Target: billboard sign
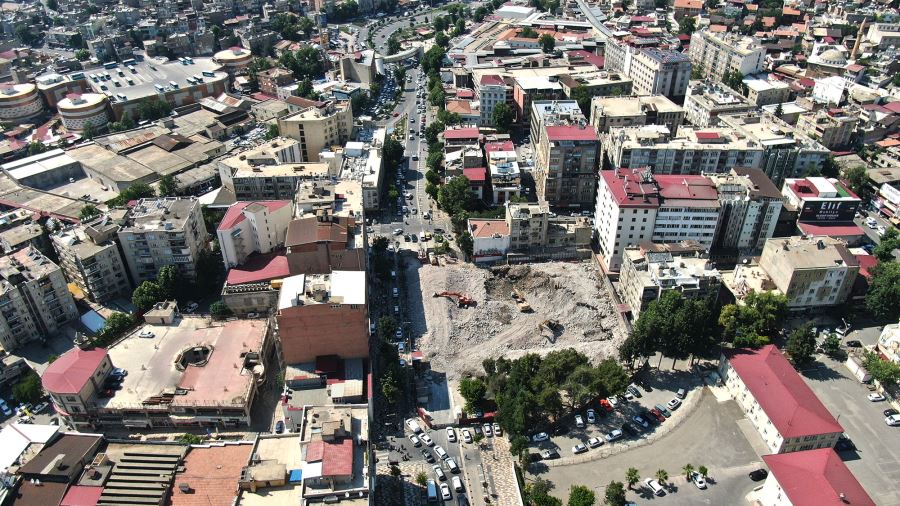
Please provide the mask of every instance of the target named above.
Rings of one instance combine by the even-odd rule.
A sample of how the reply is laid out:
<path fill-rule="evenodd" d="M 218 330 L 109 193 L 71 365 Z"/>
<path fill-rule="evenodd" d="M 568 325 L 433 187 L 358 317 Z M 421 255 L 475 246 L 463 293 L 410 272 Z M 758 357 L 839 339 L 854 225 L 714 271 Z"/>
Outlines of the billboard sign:
<path fill-rule="evenodd" d="M 804 222 L 826 221 L 831 222 L 848 222 L 853 220 L 861 201 L 855 200 L 837 201 L 819 200 L 805 201 L 799 217 L 799 221 Z"/>

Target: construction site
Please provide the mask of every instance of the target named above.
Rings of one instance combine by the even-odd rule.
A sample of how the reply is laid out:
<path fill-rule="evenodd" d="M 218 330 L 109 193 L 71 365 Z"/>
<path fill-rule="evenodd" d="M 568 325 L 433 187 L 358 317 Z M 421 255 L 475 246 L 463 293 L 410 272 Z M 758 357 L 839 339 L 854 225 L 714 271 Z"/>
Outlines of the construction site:
<path fill-rule="evenodd" d="M 415 290 L 420 290 L 422 308 L 411 307 L 409 323 L 414 333 L 421 336 L 421 349 L 433 369 L 445 372 L 451 381 L 470 373 L 480 373 L 482 360 L 489 357 L 515 358 L 529 352 L 544 354 L 555 349 L 574 348 L 595 360 L 614 355 L 625 334 L 615 310 L 615 303 L 604 287 L 595 266 L 587 262 L 573 263 L 551 262 L 525 265 L 501 266 L 485 269 L 466 264 L 425 265 L 407 270 L 411 306 L 417 305 Z"/>

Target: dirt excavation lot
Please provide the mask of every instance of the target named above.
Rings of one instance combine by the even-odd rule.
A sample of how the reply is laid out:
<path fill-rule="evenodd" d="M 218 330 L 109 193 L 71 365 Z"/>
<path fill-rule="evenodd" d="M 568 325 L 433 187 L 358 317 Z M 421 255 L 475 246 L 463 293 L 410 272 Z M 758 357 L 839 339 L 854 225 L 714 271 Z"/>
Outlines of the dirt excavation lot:
<path fill-rule="evenodd" d="M 497 267 L 489 269 L 476 268 L 465 264 L 441 266 L 424 265 L 415 271 L 422 297 L 422 309 L 411 314 L 422 317 L 410 322 L 415 332 L 421 336 L 421 349 L 436 370 L 445 371 L 452 381 L 468 373 L 480 372 L 483 358 L 504 356 L 514 358 L 529 352 L 546 353 L 552 350 L 572 347 L 595 359 L 614 355 L 625 335 L 614 312 L 614 303 L 601 284 L 595 267 L 589 263 L 563 263 L 559 262 Z M 453 300 L 443 297 L 433 297 L 433 292 L 457 292 L 475 299 L 476 306 L 460 309 Z M 520 312 L 511 293 L 516 288 L 531 307 L 533 312 Z M 540 323 L 555 320 L 550 326 Z"/>

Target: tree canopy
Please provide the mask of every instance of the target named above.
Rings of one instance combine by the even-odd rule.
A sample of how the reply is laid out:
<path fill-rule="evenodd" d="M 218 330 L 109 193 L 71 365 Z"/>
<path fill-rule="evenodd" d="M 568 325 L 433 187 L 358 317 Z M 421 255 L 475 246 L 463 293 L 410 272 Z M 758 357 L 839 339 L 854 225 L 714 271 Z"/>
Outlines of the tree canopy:
<path fill-rule="evenodd" d="M 291 71 L 296 79 L 301 80 L 307 79 L 312 80 L 321 78 L 324 74 L 324 61 L 321 52 L 317 49 L 311 46 L 306 46 L 293 53 L 289 51 L 282 54 L 278 61 L 282 66 Z"/>
<path fill-rule="evenodd" d="M 79 211 L 79 219 L 83 222 L 88 221 L 93 218 L 100 215 L 101 211 L 97 207 L 92 204 L 87 204 Z"/>
<path fill-rule="evenodd" d="M 567 506 L 593 506 L 596 502 L 596 498 L 594 492 L 590 489 L 582 485 L 572 485 L 570 489 Z"/>
<path fill-rule="evenodd" d="M 553 51 L 555 47 L 555 40 L 553 36 L 545 33 L 541 35 L 538 39 L 544 53 L 549 53 Z"/>
<path fill-rule="evenodd" d="M 877 319 L 883 321 L 891 320 L 896 321 L 900 315 L 900 277 L 900 263 L 894 262 L 880 262 L 871 271 L 871 277 L 865 300 L 867 310 Z"/>
<path fill-rule="evenodd" d="M 474 195 L 470 187 L 470 180 L 464 176 L 457 176 L 439 188 L 438 197 L 438 203 L 443 210 L 452 216 L 457 214 L 462 211 L 471 211 L 474 204 Z"/>
<path fill-rule="evenodd" d="M 806 322 L 789 333 L 785 349 L 791 360 L 795 366 L 805 364 L 812 360 L 815 352 L 816 344 L 816 339 L 811 322 Z"/>
<path fill-rule="evenodd" d="M 153 307 L 153 305 L 160 301 L 164 300 L 163 291 L 157 283 L 152 281 L 143 281 L 132 294 L 132 302 L 138 309 L 146 311 Z"/>
<path fill-rule="evenodd" d="M 723 308 L 719 317 L 719 323 L 723 328 L 723 338 L 731 342 L 736 346 L 760 347 L 768 343 L 781 329 L 781 323 L 787 314 L 787 297 L 773 292 L 750 292 L 745 298 L 742 305 L 734 304 L 727 305 Z"/>
<path fill-rule="evenodd" d="M 158 184 L 157 191 L 159 197 L 176 197 L 178 194 L 178 183 L 173 174 L 167 174 L 162 176 Z"/>
<path fill-rule="evenodd" d="M 879 243 L 873 251 L 873 255 L 877 258 L 879 262 L 891 262 L 895 260 L 893 252 L 896 249 L 900 248 L 900 235 L 894 227 L 886 230 Z"/>
<path fill-rule="evenodd" d="M 515 118 L 512 108 L 507 103 L 499 103 L 494 106 L 491 115 L 491 119 L 495 128 L 502 133 L 507 133 L 512 125 Z"/>

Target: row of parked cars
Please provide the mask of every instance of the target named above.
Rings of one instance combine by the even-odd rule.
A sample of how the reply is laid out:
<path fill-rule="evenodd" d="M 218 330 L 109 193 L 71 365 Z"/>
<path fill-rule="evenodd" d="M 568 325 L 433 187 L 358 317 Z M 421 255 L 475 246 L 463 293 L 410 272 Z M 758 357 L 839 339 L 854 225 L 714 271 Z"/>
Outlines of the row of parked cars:
<path fill-rule="evenodd" d="M 459 476 L 460 468 L 454 458 L 448 454 L 444 448 L 436 444 L 429 434 L 423 430 L 416 420 L 411 418 L 406 421 L 406 425 L 413 432 L 408 437 L 414 446 L 418 448 L 422 447 L 420 451 L 425 461 L 432 465 L 432 470 L 437 481 L 441 484 L 437 486 L 435 480 L 429 480 L 428 490 L 429 502 L 436 498 L 438 488 L 442 499 L 447 500 L 451 499 L 450 485 L 446 483 L 447 479 L 444 467 L 453 475 L 450 480 L 453 488 L 456 492 L 463 492 L 462 480 Z M 447 440 L 452 443 L 460 441 L 453 427 L 446 427 Z M 470 443 L 474 440 L 471 433 L 468 429 L 462 429 L 462 437 L 465 442 Z M 487 423 L 484 427 L 490 427 Z"/>

